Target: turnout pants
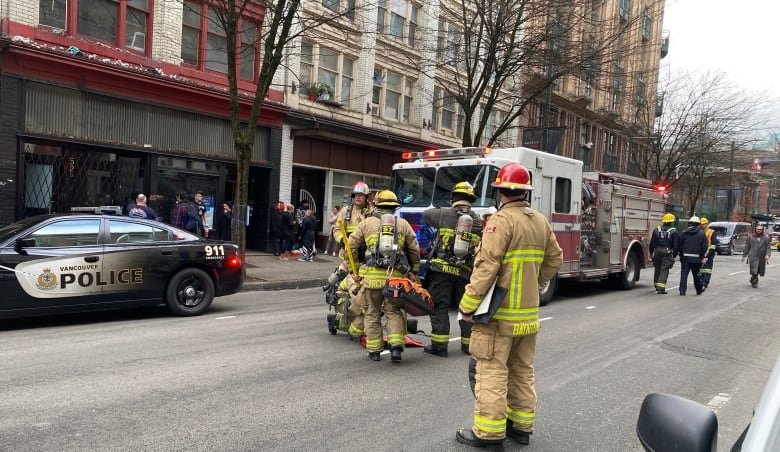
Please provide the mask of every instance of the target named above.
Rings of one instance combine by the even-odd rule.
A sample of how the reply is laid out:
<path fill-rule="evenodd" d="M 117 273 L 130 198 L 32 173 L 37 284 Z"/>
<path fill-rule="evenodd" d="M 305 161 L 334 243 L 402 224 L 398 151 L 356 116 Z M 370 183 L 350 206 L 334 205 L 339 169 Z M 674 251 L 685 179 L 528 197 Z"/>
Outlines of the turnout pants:
<path fill-rule="evenodd" d="M 508 420 L 512 421 L 515 429 L 529 432 L 533 431 L 535 411 L 537 400 L 534 384 L 534 370 L 533 365 L 537 334 L 515 337 L 504 337 L 499 335 L 497 321 L 485 325 L 476 323 L 473 327 L 470 348 L 472 358 L 475 362 L 475 399 L 473 433 L 481 439 L 504 439 Z"/>
<path fill-rule="evenodd" d="M 434 312 L 430 317 L 432 331 L 431 336 L 431 345 L 442 346 L 446 348 L 449 342 L 450 324 L 449 308 L 454 304 L 459 303 L 465 290 L 465 287 L 468 281 L 456 276 L 451 276 L 432 271 L 428 273 L 431 282 L 426 286 L 434 299 Z M 471 323 L 460 320 L 461 344 L 468 345 L 470 340 L 471 332 Z"/>
<path fill-rule="evenodd" d="M 693 280 L 695 289 L 697 294 L 702 293 L 702 285 L 700 277 L 700 273 L 702 265 L 700 261 L 694 262 L 687 262 L 684 257 L 681 261 L 681 276 L 679 290 L 681 294 L 686 294 L 687 282 L 689 272 L 691 273 Z"/>
<path fill-rule="evenodd" d="M 710 282 L 714 260 L 716 254 L 716 250 L 709 250 L 707 254 L 707 262 L 702 265 L 701 274 L 701 281 L 704 288 L 708 287 Z"/>
<path fill-rule="evenodd" d="M 396 299 L 387 299 L 382 294 L 382 289 L 370 289 L 364 286 L 360 290 L 356 298 L 365 298 L 366 310 L 364 319 L 366 340 L 366 349 L 370 352 L 378 352 L 384 348 L 383 339 L 383 330 L 381 320 L 382 312 L 386 316 L 387 340 L 390 348 L 399 348 L 404 349 L 406 333 L 406 321 L 402 311 L 403 301 Z"/>
<path fill-rule="evenodd" d="M 661 292 L 665 291 L 668 277 L 669 271 L 674 265 L 674 260 L 670 249 L 666 247 L 658 247 L 654 249 L 653 257 L 654 273 L 654 284 L 656 291 Z"/>

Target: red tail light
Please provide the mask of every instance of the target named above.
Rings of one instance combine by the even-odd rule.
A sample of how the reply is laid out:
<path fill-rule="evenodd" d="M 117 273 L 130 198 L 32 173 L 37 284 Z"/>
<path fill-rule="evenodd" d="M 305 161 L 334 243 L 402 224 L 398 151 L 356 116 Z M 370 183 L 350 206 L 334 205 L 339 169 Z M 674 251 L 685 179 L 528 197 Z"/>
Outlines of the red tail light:
<path fill-rule="evenodd" d="M 228 267 L 232 267 L 236 268 L 241 266 L 241 261 L 238 256 L 233 256 L 229 258 L 228 258 L 226 263 Z"/>

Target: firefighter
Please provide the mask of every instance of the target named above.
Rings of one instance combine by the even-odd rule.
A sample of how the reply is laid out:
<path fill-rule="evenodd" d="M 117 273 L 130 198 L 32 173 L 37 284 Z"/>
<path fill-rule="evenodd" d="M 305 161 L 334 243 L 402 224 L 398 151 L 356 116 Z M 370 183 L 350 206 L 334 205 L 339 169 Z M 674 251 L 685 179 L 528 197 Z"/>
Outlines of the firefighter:
<path fill-rule="evenodd" d="M 673 224 L 676 219 L 674 215 L 670 213 L 665 213 L 662 219 L 662 225 L 658 226 L 653 230 L 649 246 L 649 251 L 652 257 L 654 268 L 654 284 L 657 294 L 666 294 L 666 284 L 668 277 L 669 271 L 673 266 L 676 258 L 675 245 L 678 233 Z"/>
<path fill-rule="evenodd" d="M 395 277 L 415 279 L 418 272 L 420 259 L 419 246 L 415 233 L 407 221 L 393 216 L 394 212 L 400 205 L 395 194 L 389 190 L 383 190 L 377 194 L 374 201 L 375 207 L 374 213 L 361 222 L 349 237 L 347 244 L 355 256 L 361 248 L 365 248 L 365 256 L 359 270 L 360 284 L 356 297 L 361 306 L 366 306 L 365 321 L 366 348 L 371 361 L 379 361 L 381 352 L 384 346 L 381 318 L 383 312 L 386 317 L 387 337 L 392 363 L 400 363 L 405 344 L 406 332 L 406 320 L 402 308 L 404 303 L 401 299 L 383 297 L 382 290 L 389 276 Z M 342 268 L 346 268 L 347 262 L 342 262 Z"/>
<path fill-rule="evenodd" d="M 681 266 L 681 276 L 679 288 L 680 295 L 686 295 L 688 273 L 692 274 L 694 285 L 697 295 L 701 295 L 703 291 L 700 277 L 699 276 L 702 265 L 706 263 L 707 259 L 707 240 L 703 232 L 700 227 L 700 219 L 696 216 L 692 216 L 688 221 L 688 228 L 678 235 L 676 242 L 676 249 L 675 253 L 680 256 Z"/>
<path fill-rule="evenodd" d="M 459 311 L 466 322 L 474 322 L 474 315 L 485 296 L 495 281 L 497 286 L 508 289 L 498 308 L 488 323 L 474 323 L 470 347 L 471 356 L 470 370 L 474 375 L 475 402 L 472 428 L 457 430 L 456 441 L 475 447 L 496 446 L 502 444 L 506 436 L 521 444 L 529 444 L 533 426 L 537 399 L 534 384 L 534 359 L 539 321 L 539 285 L 547 282 L 556 275 L 562 264 L 563 254 L 550 224 L 541 213 L 531 208 L 529 201 L 532 188 L 528 169 L 517 163 L 510 163 L 501 168 L 492 186 L 497 187 L 501 205 L 498 211 L 490 217 L 483 229 L 480 247 L 475 258 L 472 275 L 459 305 Z"/>
<path fill-rule="evenodd" d="M 368 185 L 362 181 L 358 181 L 352 186 L 351 200 L 349 204 L 344 206 L 338 214 L 338 218 L 343 220 L 348 237 L 355 230 L 360 222 L 371 215 L 373 208 L 368 202 L 370 190 Z M 352 298 L 349 302 L 347 310 L 347 332 L 350 338 L 355 341 L 359 341 L 364 334 L 364 316 L 366 307 L 359 304 L 358 300 Z M 334 238 L 339 248 L 345 244 L 345 240 L 339 227 L 334 229 Z M 345 258 L 343 249 L 340 249 L 339 255 L 343 260 Z M 358 254 L 353 255 L 359 259 Z"/>
<path fill-rule="evenodd" d="M 451 192 L 450 208 L 431 208 L 424 211 L 422 219 L 426 225 L 436 228 L 437 233 L 432 242 L 429 258 L 429 271 L 426 275 L 426 286 L 435 300 L 434 313 L 430 317 L 432 331 L 431 336 L 431 344 L 424 347 L 424 352 L 442 357 L 447 357 L 450 327 L 449 308 L 451 304 L 459 302 L 471 275 L 473 260 L 481 229 L 481 220 L 471 209 L 471 205 L 476 199 L 472 185 L 468 182 L 458 182 Z M 461 350 L 467 354 L 471 332 L 471 324 L 460 320 Z"/>
<path fill-rule="evenodd" d="M 703 264 L 701 271 L 701 276 L 702 290 L 706 290 L 709 284 L 711 278 L 715 255 L 716 255 L 716 246 L 713 242 L 712 238 L 714 231 L 708 227 L 709 221 L 706 217 L 701 217 L 700 220 L 701 221 L 700 226 L 704 232 L 708 243 L 707 256 L 707 260 L 705 264 Z"/>

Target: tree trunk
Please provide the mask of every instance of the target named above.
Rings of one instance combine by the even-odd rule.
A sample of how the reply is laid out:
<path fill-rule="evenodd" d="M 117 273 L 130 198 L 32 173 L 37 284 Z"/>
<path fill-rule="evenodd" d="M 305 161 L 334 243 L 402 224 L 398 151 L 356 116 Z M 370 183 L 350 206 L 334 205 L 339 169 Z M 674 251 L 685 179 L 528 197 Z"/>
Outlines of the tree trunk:
<path fill-rule="evenodd" d="M 248 187 L 249 171 L 250 163 L 251 149 L 240 149 L 243 147 L 240 143 L 236 143 L 236 189 L 234 201 L 234 222 L 232 226 L 232 237 L 234 242 L 238 244 L 241 260 L 245 263 L 246 247 L 247 215 Z M 252 214 L 257 215 L 257 213 Z"/>

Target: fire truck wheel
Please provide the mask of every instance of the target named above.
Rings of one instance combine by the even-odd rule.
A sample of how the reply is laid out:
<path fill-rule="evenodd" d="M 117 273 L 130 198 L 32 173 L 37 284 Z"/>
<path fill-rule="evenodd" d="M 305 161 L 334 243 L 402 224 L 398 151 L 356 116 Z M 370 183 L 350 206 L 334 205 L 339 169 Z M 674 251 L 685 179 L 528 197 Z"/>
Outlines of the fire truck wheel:
<path fill-rule="evenodd" d="M 552 278 L 552 279 L 542 286 L 539 287 L 540 299 L 540 306 L 546 306 L 552 298 L 557 288 L 557 275 Z"/>
<path fill-rule="evenodd" d="M 625 271 L 620 274 L 618 280 L 620 290 L 630 290 L 634 287 L 639 274 L 640 269 L 638 260 L 635 253 L 628 254 Z"/>

